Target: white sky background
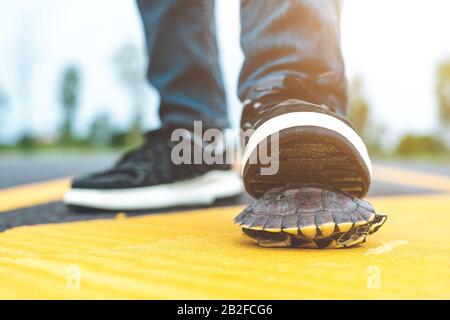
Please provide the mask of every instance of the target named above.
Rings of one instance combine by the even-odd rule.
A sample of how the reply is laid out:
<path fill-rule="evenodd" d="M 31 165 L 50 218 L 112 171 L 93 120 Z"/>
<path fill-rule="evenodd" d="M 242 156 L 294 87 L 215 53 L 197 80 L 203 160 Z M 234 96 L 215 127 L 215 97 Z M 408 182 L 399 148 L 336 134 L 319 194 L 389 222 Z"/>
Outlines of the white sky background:
<path fill-rule="evenodd" d="M 124 128 L 131 119 L 130 102 L 126 89 L 118 80 L 111 61 L 115 51 L 125 43 L 134 43 L 143 51 L 144 45 L 140 22 L 133 0 L 0 0 L 0 87 L 6 90 L 12 102 L 0 128 L 0 141 L 11 141 L 20 136 L 24 130 L 30 130 L 44 137 L 51 137 L 55 134 L 61 116 L 58 98 L 59 81 L 62 69 L 67 64 L 73 62 L 83 68 L 82 98 L 77 117 L 77 130 L 82 134 L 86 132 L 93 118 L 100 113 L 108 113 L 117 126 Z M 441 59 L 450 56 L 450 39 L 447 34 L 450 29 L 450 0 L 345 0 L 342 22 L 342 44 L 349 78 L 356 74 L 363 78 L 367 97 L 371 103 L 375 120 L 387 127 L 387 137 L 394 142 L 398 135 L 407 131 L 428 132 L 435 130 L 437 123 L 437 108 L 434 91 L 436 66 Z M 230 105 L 232 121 L 235 126 L 239 120 L 240 106 L 235 94 L 237 79 L 242 58 L 239 46 L 239 0 L 217 0 L 217 19 L 221 52 L 221 57 Z M 23 90 L 18 84 L 20 62 L 30 55 L 32 67 L 28 77 L 31 87 L 28 101 L 21 99 Z M 149 127 L 157 125 L 157 95 L 149 88 L 146 122 Z M 31 40 L 24 45 L 17 41 L 18 35 L 25 33 Z"/>

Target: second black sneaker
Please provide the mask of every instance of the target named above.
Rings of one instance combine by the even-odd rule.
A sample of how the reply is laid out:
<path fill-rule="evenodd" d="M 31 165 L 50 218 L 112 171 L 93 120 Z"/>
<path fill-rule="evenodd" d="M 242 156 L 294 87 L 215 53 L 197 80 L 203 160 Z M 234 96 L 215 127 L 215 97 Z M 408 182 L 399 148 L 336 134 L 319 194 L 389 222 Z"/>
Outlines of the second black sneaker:
<path fill-rule="evenodd" d="M 193 205 L 211 205 L 215 200 L 239 195 L 243 190 L 241 177 L 226 164 L 175 164 L 172 158 L 172 149 L 177 142 L 171 141 L 171 131 L 167 129 L 160 129 L 145 134 L 145 143 L 140 147 L 127 153 L 109 170 L 74 179 L 71 187 L 64 197 L 64 202 L 69 205 L 112 210 L 129 210 L 152 209 Z M 194 134 L 187 130 L 189 139 L 195 140 Z"/>

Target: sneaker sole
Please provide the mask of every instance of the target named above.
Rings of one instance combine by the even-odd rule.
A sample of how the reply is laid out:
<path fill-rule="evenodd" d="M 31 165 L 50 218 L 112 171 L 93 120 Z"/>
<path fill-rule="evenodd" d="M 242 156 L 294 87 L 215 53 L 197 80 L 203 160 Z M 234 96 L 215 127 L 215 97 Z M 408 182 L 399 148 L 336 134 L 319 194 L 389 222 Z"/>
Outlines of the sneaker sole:
<path fill-rule="evenodd" d="M 219 199 L 226 198 L 238 195 L 243 192 L 243 186 L 241 177 L 235 171 L 226 171 L 214 170 L 195 178 L 172 183 L 153 186 L 123 189 L 110 189 L 106 190 L 73 188 L 66 192 L 64 196 L 64 202 L 69 205 L 109 210 L 129 210 L 158 209 L 182 206 L 205 205 L 210 205 Z"/>
<path fill-rule="evenodd" d="M 314 112 L 292 112 L 277 116 L 267 121 L 257 128 L 250 138 L 245 149 L 243 159 L 243 170 L 244 184 L 248 193 L 256 198 L 261 197 L 267 190 L 290 183 L 315 183 L 326 184 L 361 198 L 367 194 L 371 182 L 372 170 L 371 161 L 364 143 L 357 133 L 346 123 L 330 115 Z M 264 141 L 270 141 L 270 136 L 279 132 L 279 143 L 278 172 L 273 175 L 261 175 L 261 168 L 266 168 L 271 165 L 262 165 L 257 157 L 258 146 Z"/>

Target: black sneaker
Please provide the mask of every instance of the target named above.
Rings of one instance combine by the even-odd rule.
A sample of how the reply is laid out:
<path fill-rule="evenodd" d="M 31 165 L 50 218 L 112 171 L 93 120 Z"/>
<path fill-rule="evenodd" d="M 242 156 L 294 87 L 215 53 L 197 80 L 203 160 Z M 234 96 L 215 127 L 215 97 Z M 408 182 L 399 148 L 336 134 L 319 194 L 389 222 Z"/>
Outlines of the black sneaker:
<path fill-rule="evenodd" d="M 132 210 L 166 208 L 170 207 L 194 205 L 210 205 L 217 199 L 239 195 L 243 190 L 242 181 L 238 173 L 232 171 L 228 164 L 174 164 L 171 158 L 171 150 L 177 142 L 170 141 L 171 132 L 167 129 L 161 129 L 145 134 L 145 143 L 140 147 L 125 154 L 111 169 L 83 177 L 77 178 L 72 182 L 72 187 L 64 196 L 65 203 L 69 205 L 112 210 Z"/>
<path fill-rule="evenodd" d="M 244 183 L 247 192 L 255 198 L 261 197 L 267 190 L 290 183 L 317 183 L 332 186 L 360 198 L 366 195 L 370 186 L 372 166 L 365 144 L 351 125 L 345 118 L 339 115 L 326 106 L 309 103 L 298 99 L 290 99 L 280 103 L 272 104 L 261 101 L 248 101 L 245 110 L 241 124 L 244 131 L 250 129 L 252 133 L 246 141 L 242 164 Z M 278 134 L 279 149 L 274 148 L 271 157 L 279 161 L 274 164 L 263 164 L 258 154 L 262 144 L 271 146 L 270 140 Z M 269 166 L 279 169 L 275 173 L 270 174 Z M 262 174 L 261 168 L 266 168 L 269 174 Z"/>

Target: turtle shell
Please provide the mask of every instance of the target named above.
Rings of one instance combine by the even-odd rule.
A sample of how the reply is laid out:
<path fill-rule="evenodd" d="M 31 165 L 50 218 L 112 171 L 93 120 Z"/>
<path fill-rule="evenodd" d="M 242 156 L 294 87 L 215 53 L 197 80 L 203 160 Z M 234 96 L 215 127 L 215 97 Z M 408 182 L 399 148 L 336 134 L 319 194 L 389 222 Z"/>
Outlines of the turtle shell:
<path fill-rule="evenodd" d="M 249 206 L 235 218 L 235 223 L 241 226 L 244 234 L 262 246 L 291 246 L 316 248 L 337 247 L 348 247 L 364 242 L 368 235 L 378 230 L 387 219 L 386 215 L 376 213 L 371 204 L 342 191 L 325 186 L 317 185 L 305 185 L 293 187 L 280 187 L 269 190 L 259 199 Z"/>

